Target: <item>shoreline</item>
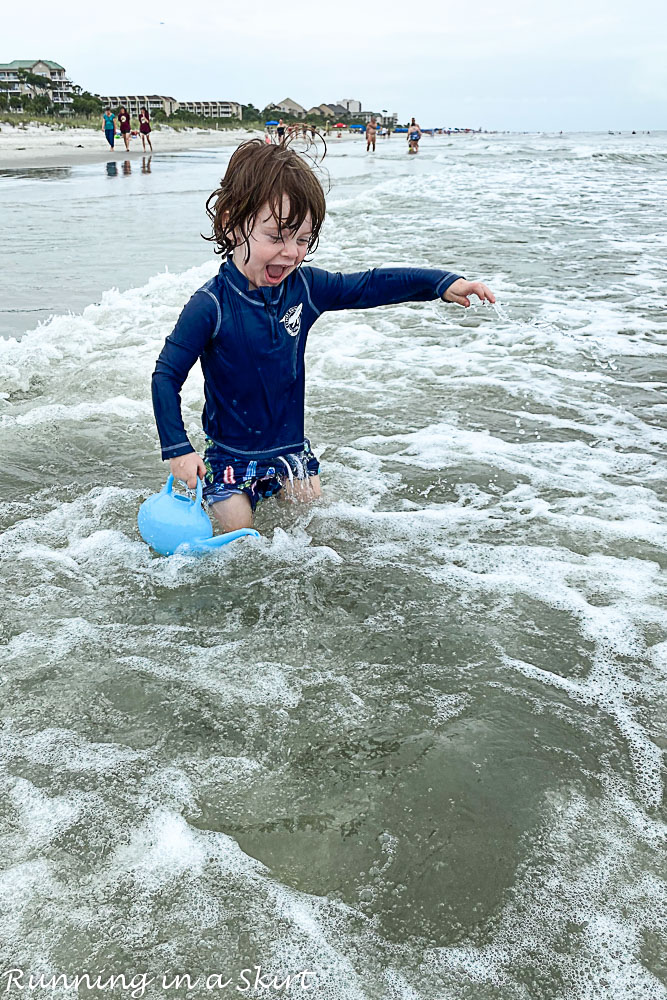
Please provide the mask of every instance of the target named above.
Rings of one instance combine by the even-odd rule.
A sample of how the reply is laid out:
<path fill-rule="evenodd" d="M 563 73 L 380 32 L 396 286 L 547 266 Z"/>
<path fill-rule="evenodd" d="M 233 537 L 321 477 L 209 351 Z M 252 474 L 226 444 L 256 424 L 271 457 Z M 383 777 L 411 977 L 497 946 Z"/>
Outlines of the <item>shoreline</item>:
<path fill-rule="evenodd" d="M 152 153 L 142 148 L 140 136 L 132 137 L 130 151 L 125 150 L 122 137 L 117 135 L 114 150 L 108 148 L 102 129 L 74 128 L 66 132 L 42 126 L 15 127 L 0 123 L 0 172 L 55 167 L 63 167 L 114 161 L 137 160 Z M 225 130 L 192 128 L 177 132 L 171 129 L 154 130 L 151 134 L 154 145 L 153 155 L 202 149 L 235 147 L 246 139 L 263 135 L 260 131 L 241 128 Z"/>
<path fill-rule="evenodd" d="M 121 135 L 116 137 L 114 150 L 109 149 L 102 129 L 75 127 L 65 130 L 42 125 L 14 126 L 0 120 L 0 176 L 6 171 L 64 167 L 113 161 L 136 160 L 152 154 L 142 149 L 140 135 L 132 137 L 130 150 L 126 152 Z M 177 131 L 169 127 L 153 129 L 151 136 L 154 141 L 153 155 L 209 149 L 235 147 L 247 139 L 265 136 L 262 129 L 238 128 L 221 130 L 192 127 Z M 332 134 L 326 141 L 333 143 L 355 140 L 362 142 L 363 136 L 346 132 L 338 139 Z"/>

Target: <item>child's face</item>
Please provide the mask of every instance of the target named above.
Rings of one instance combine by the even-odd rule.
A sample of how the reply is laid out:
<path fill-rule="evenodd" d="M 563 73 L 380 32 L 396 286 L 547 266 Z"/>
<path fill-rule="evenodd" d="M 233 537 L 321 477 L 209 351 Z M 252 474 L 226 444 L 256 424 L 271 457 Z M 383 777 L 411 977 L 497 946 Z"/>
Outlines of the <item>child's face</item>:
<path fill-rule="evenodd" d="M 257 288 L 265 286 L 277 286 L 302 263 L 306 255 L 312 231 L 312 222 L 309 212 L 298 231 L 280 230 L 271 212 L 270 206 L 267 202 L 259 211 L 250 234 L 248 249 L 240 238 L 233 255 L 234 263 L 240 272 L 245 275 L 251 288 Z M 283 219 L 289 216 L 289 199 L 284 196 L 280 214 Z M 249 260 L 244 259 L 249 250 Z"/>

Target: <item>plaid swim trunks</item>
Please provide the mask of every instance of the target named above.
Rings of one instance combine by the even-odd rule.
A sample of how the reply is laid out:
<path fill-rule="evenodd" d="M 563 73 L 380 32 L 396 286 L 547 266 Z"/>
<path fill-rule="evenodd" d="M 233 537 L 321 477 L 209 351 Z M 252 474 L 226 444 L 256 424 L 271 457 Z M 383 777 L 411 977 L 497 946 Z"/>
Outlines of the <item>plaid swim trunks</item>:
<path fill-rule="evenodd" d="M 285 481 L 302 480 L 319 474 L 320 463 L 311 450 L 310 441 L 305 438 L 303 450 L 256 461 L 250 461 L 228 452 L 207 437 L 204 458 L 206 468 L 203 495 L 209 504 L 223 501 L 236 494 L 247 494 L 253 511 L 259 501 L 275 495 L 283 488 Z"/>

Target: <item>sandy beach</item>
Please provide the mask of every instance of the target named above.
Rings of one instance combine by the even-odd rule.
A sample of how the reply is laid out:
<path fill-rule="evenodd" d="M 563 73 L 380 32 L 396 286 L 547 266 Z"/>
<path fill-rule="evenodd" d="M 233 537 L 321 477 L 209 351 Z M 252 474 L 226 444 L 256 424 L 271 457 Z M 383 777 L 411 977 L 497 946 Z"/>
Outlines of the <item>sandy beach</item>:
<path fill-rule="evenodd" d="M 32 167 L 62 166 L 118 160 L 136 159 L 148 153 L 143 150 L 140 135 L 131 137 L 129 153 L 125 149 L 121 135 L 116 137 L 114 150 L 110 150 L 101 128 L 50 127 L 45 125 L 14 126 L 0 120 L 0 169 L 24 169 Z M 154 153 L 183 151 L 192 149 L 236 146 L 244 140 L 265 134 L 262 130 L 245 128 L 218 130 L 214 129 L 184 128 L 178 131 L 162 124 L 151 132 Z M 340 139 L 332 134 L 326 141 L 338 141 L 362 137 L 344 131 Z"/>
<path fill-rule="evenodd" d="M 0 122 L 0 169 L 23 169 L 32 167 L 61 166 L 137 158 L 145 155 L 139 135 L 132 137 L 129 154 L 125 149 L 123 139 L 117 135 L 114 151 L 109 149 L 102 129 L 86 128 L 52 128 L 42 125 L 15 126 Z M 243 128 L 224 130 L 189 128 L 177 131 L 167 126 L 152 131 L 154 153 L 183 151 L 190 149 L 235 146 L 245 139 L 264 133 Z"/>

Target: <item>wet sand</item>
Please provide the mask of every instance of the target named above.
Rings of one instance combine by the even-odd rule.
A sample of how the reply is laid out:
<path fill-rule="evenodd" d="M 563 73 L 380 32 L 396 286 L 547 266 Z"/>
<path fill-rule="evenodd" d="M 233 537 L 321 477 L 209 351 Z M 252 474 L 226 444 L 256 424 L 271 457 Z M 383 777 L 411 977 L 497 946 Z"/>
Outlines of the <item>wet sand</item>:
<path fill-rule="evenodd" d="M 0 126 L 0 169 L 23 169 L 32 167 L 63 166 L 118 160 L 136 159 L 150 154 L 150 150 L 143 151 L 140 135 L 131 138 L 129 153 L 125 148 L 121 136 L 116 137 L 114 150 L 110 149 L 101 129 L 74 128 L 62 130 L 44 126 L 12 127 L 2 122 Z M 201 148 L 235 146 L 244 140 L 263 133 L 256 130 L 242 128 L 225 130 L 187 129 L 176 131 L 169 128 L 152 131 L 153 153 L 175 152 Z"/>

